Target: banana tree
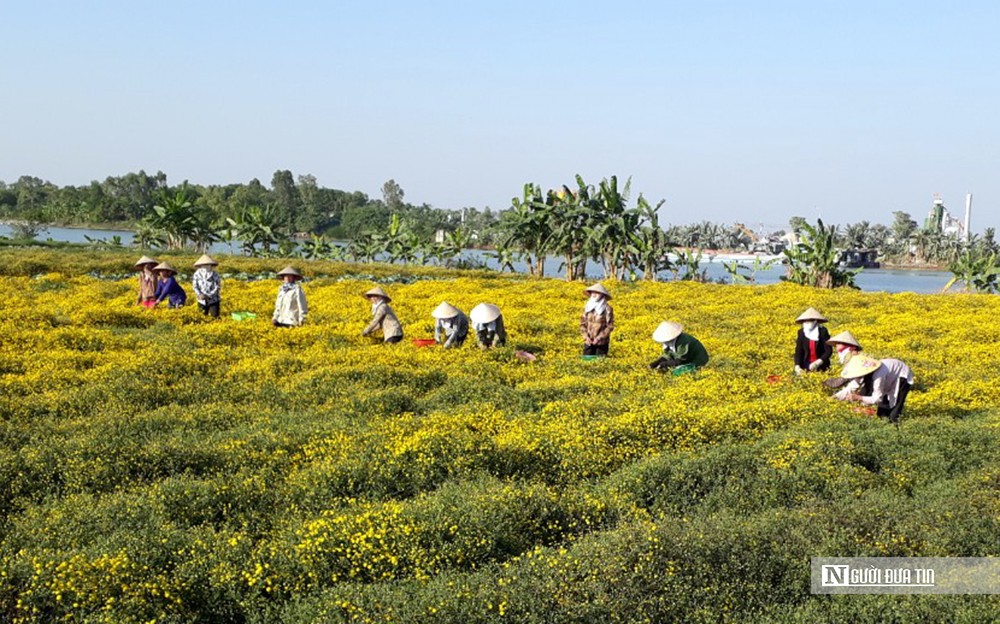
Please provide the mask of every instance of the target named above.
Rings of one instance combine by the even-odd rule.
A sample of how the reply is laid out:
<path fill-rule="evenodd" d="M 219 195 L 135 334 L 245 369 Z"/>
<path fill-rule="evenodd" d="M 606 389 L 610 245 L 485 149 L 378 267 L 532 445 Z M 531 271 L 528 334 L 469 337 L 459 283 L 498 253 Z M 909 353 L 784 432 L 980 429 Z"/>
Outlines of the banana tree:
<path fill-rule="evenodd" d="M 405 264 L 414 254 L 411 248 L 411 240 L 406 229 L 405 224 L 398 214 L 392 214 L 389 225 L 385 232 L 374 235 L 373 239 L 380 244 L 382 252 L 391 264 L 399 260 Z"/>
<path fill-rule="evenodd" d="M 136 223 L 134 235 L 134 244 L 143 249 L 149 249 L 162 247 L 166 242 L 161 235 L 160 231 L 151 221 L 148 217 Z"/>
<path fill-rule="evenodd" d="M 629 233 L 634 251 L 633 258 L 634 263 L 643 273 L 643 279 L 649 281 L 657 281 L 659 272 L 672 269 L 672 263 L 669 258 L 668 253 L 672 248 L 665 232 L 659 227 L 658 210 L 666 200 L 661 200 L 655 207 L 651 206 L 640 193 L 637 203 L 637 209 L 643 222 L 635 232 Z"/>
<path fill-rule="evenodd" d="M 949 264 L 948 270 L 953 274 L 953 278 L 947 283 L 942 291 L 946 291 L 959 282 L 963 283 L 966 290 L 981 293 L 997 293 L 1000 279 L 1000 262 L 996 251 L 989 251 L 979 245 L 969 245 L 959 257 Z"/>
<path fill-rule="evenodd" d="M 347 255 L 351 257 L 354 261 L 367 262 L 371 262 L 380 252 L 381 248 L 381 244 L 369 235 L 362 235 L 350 241 L 347 247 Z"/>
<path fill-rule="evenodd" d="M 550 191 L 547 200 L 550 210 L 550 227 L 551 235 L 549 240 L 552 251 L 563 256 L 567 282 L 582 278 L 588 255 L 588 236 L 585 228 L 591 220 L 594 207 L 594 187 L 585 183 L 580 175 L 576 175 L 577 190 L 573 191 L 564 185 L 560 191 Z"/>
<path fill-rule="evenodd" d="M 590 225 L 585 227 L 589 243 L 603 263 L 606 279 L 622 279 L 629 266 L 629 259 L 635 252 L 630 235 L 637 229 L 640 220 L 638 211 L 629 209 L 627 205 L 631 179 L 627 181 L 623 190 L 619 192 L 616 175 L 601 182 L 593 205 L 594 209 L 590 219 Z"/>
<path fill-rule="evenodd" d="M 505 235 L 501 240 L 502 246 L 516 248 L 526 259 L 530 274 L 537 277 L 544 277 L 544 264 L 549 248 L 551 236 L 550 222 L 551 208 L 544 200 L 539 186 L 532 183 L 525 183 L 521 198 L 512 198 L 512 208 L 504 213 L 504 223 Z"/>
<path fill-rule="evenodd" d="M 514 265 L 515 257 L 515 252 L 511 249 L 500 244 L 498 244 L 492 252 L 488 253 L 488 256 L 493 258 L 497 263 L 498 270 L 501 272 L 508 270 L 513 273 L 516 272 Z"/>
<path fill-rule="evenodd" d="M 837 230 L 836 226 L 825 226 L 820 218 L 815 227 L 807 223 L 802 225 L 801 239 L 798 243 L 784 251 L 788 263 L 787 274 L 780 279 L 803 285 L 824 288 L 848 287 L 857 288 L 854 279 L 860 269 L 849 270 L 839 267 L 840 253 L 836 246 Z"/>
<path fill-rule="evenodd" d="M 288 238 L 279 229 L 280 221 L 277 208 L 273 203 L 265 206 L 253 205 L 244 207 L 235 219 L 227 218 L 230 229 L 234 230 L 236 237 L 242 242 L 242 249 L 245 254 L 252 256 L 257 255 L 259 248 L 263 255 L 267 255 L 273 245 L 277 245 Z"/>
<path fill-rule="evenodd" d="M 331 254 L 332 245 L 324 236 L 320 236 L 313 234 L 310 240 L 306 241 L 301 245 L 300 252 L 301 257 L 308 259 L 321 259 L 328 258 Z"/>
<path fill-rule="evenodd" d="M 439 248 L 439 256 L 446 266 L 451 266 L 458 261 L 455 259 L 460 259 L 463 252 L 468 246 L 471 240 L 470 235 L 460 228 L 453 231 L 446 233 L 444 240 Z"/>
<path fill-rule="evenodd" d="M 187 198 L 186 188 L 181 188 L 172 195 L 165 191 L 161 193 L 157 204 L 153 206 L 153 213 L 150 217 L 149 225 L 163 236 L 167 244 L 167 249 L 182 249 L 197 227 L 198 221 L 193 205 Z"/>

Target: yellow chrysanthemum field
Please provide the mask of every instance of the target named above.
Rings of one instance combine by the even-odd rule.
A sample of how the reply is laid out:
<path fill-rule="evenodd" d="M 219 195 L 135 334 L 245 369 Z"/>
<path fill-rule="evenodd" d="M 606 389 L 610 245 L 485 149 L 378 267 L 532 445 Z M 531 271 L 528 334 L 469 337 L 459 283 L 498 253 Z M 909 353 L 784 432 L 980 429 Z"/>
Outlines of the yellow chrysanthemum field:
<path fill-rule="evenodd" d="M 990 596 L 847 597 L 831 600 L 809 595 L 810 556 L 1000 556 L 1000 349 L 1000 300 L 993 296 L 888 294 L 816 290 L 787 285 L 759 287 L 684 283 L 608 283 L 617 320 L 609 359 L 584 362 L 578 328 L 584 285 L 555 280 L 382 266 L 376 270 L 407 333 L 404 342 L 390 347 L 359 335 L 371 313 L 361 294 L 376 283 L 356 276 L 359 266 L 299 262 L 311 311 L 305 327 L 276 330 L 269 323 L 278 281 L 224 280 L 222 320 L 207 319 L 194 307 L 147 310 L 134 305 L 135 279 L 106 276 L 118 256 L 67 258 L 58 252 L 33 252 L 31 263 L 6 251 L 0 298 L 0 622 L 328 622 L 823 621 L 989 619 L 999 604 Z M 829 398 L 821 373 L 798 378 L 791 374 L 797 315 L 811 305 L 829 317 L 831 333 L 849 329 L 874 356 L 901 358 L 913 368 L 917 380 L 898 428 Z M 465 311 L 484 301 L 501 307 L 509 335 L 508 347 L 491 350 L 421 348 L 409 341 L 434 335 L 430 312 L 443 300 Z M 647 369 L 660 352 L 650 335 L 661 320 L 678 320 L 707 347 L 712 362 L 696 373 L 673 378 Z M 249 260 L 224 259 L 221 269 L 261 270 Z M 254 311 L 258 318 L 239 322 L 228 317 L 234 311 Z M 536 362 L 520 362 L 515 350 L 534 352 Z"/>

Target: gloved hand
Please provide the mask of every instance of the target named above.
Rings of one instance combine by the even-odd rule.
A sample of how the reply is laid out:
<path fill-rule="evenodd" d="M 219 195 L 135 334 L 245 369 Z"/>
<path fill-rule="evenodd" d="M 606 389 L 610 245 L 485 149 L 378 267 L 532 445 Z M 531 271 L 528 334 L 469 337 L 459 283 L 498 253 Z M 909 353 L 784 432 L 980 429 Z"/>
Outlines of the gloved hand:
<path fill-rule="evenodd" d="M 813 372 L 817 371 L 820 367 L 821 368 L 823 364 L 823 360 L 816 360 L 809 364 L 809 370 Z"/>
<path fill-rule="evenodd" d="M 801 375 L 806 371 L 797 365 L 796 365 L 794 369 L 795 374 L 797 375 Z"/>

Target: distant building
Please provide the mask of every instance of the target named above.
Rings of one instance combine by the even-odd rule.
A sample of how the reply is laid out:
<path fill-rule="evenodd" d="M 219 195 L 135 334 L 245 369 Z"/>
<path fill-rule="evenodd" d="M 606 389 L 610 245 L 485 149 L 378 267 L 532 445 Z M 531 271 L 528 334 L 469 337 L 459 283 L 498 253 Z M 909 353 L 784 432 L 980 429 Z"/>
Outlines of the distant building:
<path fill-rule="evenodd" d="M 955 235 L 961 238 L 965 236 L 965 225 L 961 220 L 954 217 L 948 211 L 939 195 L 935 194 L 932 206 L 924 222 L 923 231 L 931 233 L 950 235 Z"/>

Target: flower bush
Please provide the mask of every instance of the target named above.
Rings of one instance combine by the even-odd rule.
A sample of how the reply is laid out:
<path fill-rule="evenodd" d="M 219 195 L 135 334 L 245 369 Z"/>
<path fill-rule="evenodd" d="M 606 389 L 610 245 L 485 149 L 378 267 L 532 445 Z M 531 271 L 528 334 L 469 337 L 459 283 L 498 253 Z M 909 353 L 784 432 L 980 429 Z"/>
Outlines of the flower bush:
<path fill-rule="evenodd" d="M 388 287 L 407 339 L 392 347 L 360 336 L 370 311 L 361 294 L 372 285 L 333 263 L 304 267 L 306 291 L 311 313 L 302 328 L 277 330 L 268 323 L 278 282 L 226 279 L 222 312 L 255 311 L 253 321 L 211 320 L 194 308 L 148 310 L 134 305 L 135 278 L 118 279 L 93 262 L 121 268 L 125 261 L 113 255 L 86 258 L 34 251 L 0 279 L 0 620 L 15 622 L 281 621 L 300 622 L 857 620 L 884 619 L 891 603 L 895 618 L 990 620 L 998 604 L 993 597 L 878 597 L 849 601 L 818 601 L 808 594 L 808 559 L 812 556 L 983 556 L 1000 554 L 1000 387 L 995 382 L 1000 304 L 991 296 L 821 292 L 787 284 L 763 287 L 673 283 L 611 284 L 617 321 L 609 359 L 582 361 L 577 323 L 583 303 L 581 284 L 428 269 Z M 796 316 L 808 305 L 825 311 L 834 332 L 849 328 L 873 355 L 899 357 L 912 366 L 917 380 L 899 429 L 829 399 L 818 375 L 791 375 Z M 466 311 L 484 300 L 501 306 L 510 337 L 508 347 L 494 350 L 417 348 L 409 340 L 433 336 L 432 309 L 443 299 Z M 659 354 L 651 330 L 666 318 L 681 321 L 711 352 L 711 364 L 695 374 L 672 378 L 646 368 Z M 513 356 L 521 348 L 539 356 L 528 365 Z"/>

